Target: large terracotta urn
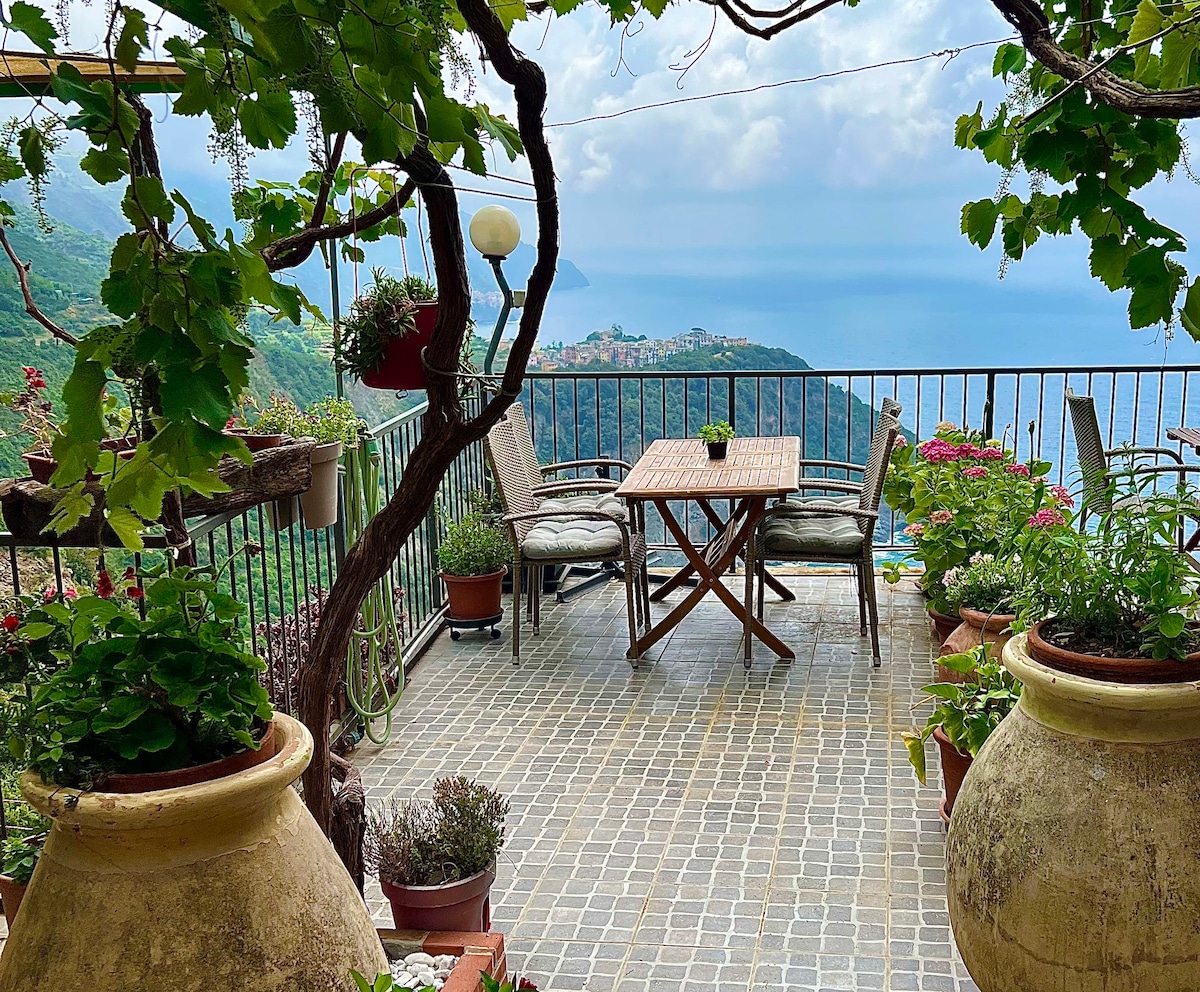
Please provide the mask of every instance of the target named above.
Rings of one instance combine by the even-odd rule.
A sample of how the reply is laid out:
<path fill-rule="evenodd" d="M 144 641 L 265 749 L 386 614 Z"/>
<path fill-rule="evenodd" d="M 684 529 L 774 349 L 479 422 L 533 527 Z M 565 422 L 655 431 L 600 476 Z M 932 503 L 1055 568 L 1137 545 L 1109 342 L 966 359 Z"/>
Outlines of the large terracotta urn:
<path fill-rule="evenodd" d="M 335 852 L 291 786 L 310 761 L 313 741 L 305 726 L 276 713 L 277 754 L 247 771 L 193 785 L 136 794 L 90 793 L 48 786 L 30 772 L 21 781 L 27 800 L 55 821 L 0 960 L 0 992 L 51 992 L 86 986 L 91 992 L 136 992 L 169 987 L 175 992 L 350 992 L 352 968 L 373 978 L 389 966 L 364 902 Z"/>
<path fill-rule="evenodd" d="M 962 622 L 946 637 L 939 652 L 940 656 L 963 653 L 974 647 L 986 644 L 988 658 L 998 658 L 1012 635 L 1008 631 L 1009 626 L 1015 619 L 1015 615 L 992 613 L 961 607 L 959 613 Z M 939 682 L 963 683 L 967 676 L 939 664 Z"/>
<path fill-rule="evenodd" d="M 1200 682 L 1127 685 L 1059 672 L 1032 658 L 1021 634 L 1004 649 L 1004 666 L 1025 685 L 1018 705 L 982 747 L 955 803 L 947 844 L 947 883 L 950 917 L 956 942 L 969 971 L 982 992 L 1195 992 L 1200 989 Z"/>

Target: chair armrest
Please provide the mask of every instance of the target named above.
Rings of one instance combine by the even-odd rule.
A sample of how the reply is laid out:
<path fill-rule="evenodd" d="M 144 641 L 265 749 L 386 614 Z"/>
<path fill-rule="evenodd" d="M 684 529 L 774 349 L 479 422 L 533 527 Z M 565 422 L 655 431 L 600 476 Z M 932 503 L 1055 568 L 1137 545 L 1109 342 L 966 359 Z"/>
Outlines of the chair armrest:
<path fill-rule="evenodd" d="M 799 479 L 798 490 L 802 491 L 806 490 L 825 489 L 857 495 L 861 492 L 862 487 L 861 483 L 844 480 L 805 477 Z"/>
<path fill-rule="evenodd" d="M 1184 476 L 1190 473 L 1200 473 L 1200 465 L 1184 464 L 1160 464 L 1122 469 L 1110 470 L 1104 477 L 1108 479 L 1125 478 L 1158 474 L 1179 474 L 1181 483 Z"/>
<path fill-rule="evenodd" d="M 1104 452 L 1106 458 L 1115 458 L 1123 455 L 1135 458 L 1144 455 L 1161 455 L 1169 457 L 1177 464 L 1183 464 L 1182 459 L 1177 451 L 1169 448 L 1152 446 L 1148 447 L 1128 447 L 1109 449 Z"/>
<path fill-rule="evenodd" d="M 618 459 L 602 458 L 566 461 L 541 466 L 542 475 L 550 474 L 559 471 L 590 467 L 616 467 L 626 471 L 631 471 L 633 466 L 629 463 Z"/>
<path fill-rule="evenodd" d="M 817 467 L 834 468 L 846 471 L 851 471 L 861 473 L 865 472 L 866 466 L 847 462 L 816 459 L 802 459 L 798 462 L 801 468 L 814 466 Z"/>
<path fill-rule="evenodd" d="M 619 480 L 598 478 L 594 479 L 580 478 L 542 484 L 533 488 L 531 493 L 538 498 L 543 498 L 563 493 L 581 493 L 585 492 L 610 493 L 620 485 Z"/>

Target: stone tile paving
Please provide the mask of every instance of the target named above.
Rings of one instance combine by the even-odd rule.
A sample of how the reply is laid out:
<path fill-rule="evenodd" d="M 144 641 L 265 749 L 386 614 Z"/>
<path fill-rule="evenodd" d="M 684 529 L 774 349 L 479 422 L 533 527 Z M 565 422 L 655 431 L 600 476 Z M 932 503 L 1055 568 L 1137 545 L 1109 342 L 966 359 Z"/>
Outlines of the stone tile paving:
<path fill-rule="evenodd" d="M 440 775 L 465 773 L 498 788 L 511 799 L 510 838 L 493 895 L 493 926 L 507 935 L 510 958 L 549 992 L 740 992 L 854 990 L 975 990 L 952 944 L 944 895 L 944 834 L 937 813 L 940 789 L 917 786 L 898 735 L 915 721 L 909 709 L 932 674 L 932 648 L 920 598 L 911 590 L 880 587 L 884 665 L 873 672 L 868 643 L 858 637 L 856 601 L 847 575 L 789 577 L 798 602 L 768 604 L 768 623 L 797 651 L 795 662 L 782 662 L 758 645 L 752 671 L 741 667 L 740 629 L 719 602 L 707 600 L 633 671 L 626 662 L 622 588 L 615 583 L 565 604 L 544 603 L 541 637 L 523 637 L 521 667 L 511 665 L 508 643 L 466 633 L 457 644 L 442 635 L 414 670 L 388 745 L 363 744 L 355 752 L 371 800 L 423 794 Z M 375 883 L 367 894 L 379 922 L 390 917 Z"/>

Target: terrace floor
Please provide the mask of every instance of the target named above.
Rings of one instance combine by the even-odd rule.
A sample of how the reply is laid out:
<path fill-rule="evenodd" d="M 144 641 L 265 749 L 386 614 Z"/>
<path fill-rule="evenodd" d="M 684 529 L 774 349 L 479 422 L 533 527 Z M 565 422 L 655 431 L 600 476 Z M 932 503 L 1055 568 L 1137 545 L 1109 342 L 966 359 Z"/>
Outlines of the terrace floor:
<path fill-rule="evenodd" d="M 511 665 L 509 641 L 466 632 L 457 644 L 442 634 L 413 672 L 388 745 L 363 744 L 353 753 L 371 798 L 425 796 L 434 778 L 461 772 L 497 788 L 511 799 L 510 835 L 493 894 L 493 928 L 506 933 L 511 964 L 529 974 L 545 992 L 766 992 L 776 990 L 975 990 L 954 948 L 945 905 L 940 788 L 917 786 L 899 734 L 914 723 L 911 707 L 932 675 L 932 647 L 921 599 L 909 588 L 880 586 L 884 665 L 873 672 L 848 575 L 790 577 L 798 602 L 768 604 L 769 625 L 798 653 L 795 662 L 781 662 L 759 645 L 751 672 L 741 666 L 739 626 L 711 596 L 634 673 L 627 664 L 622 586 L 615 583 L 563 605 L 544 604 L 541 636 L 523 638 L 521 668 Z M 378 921 L 391 918 L 374 882 L 367 893 Z"/>

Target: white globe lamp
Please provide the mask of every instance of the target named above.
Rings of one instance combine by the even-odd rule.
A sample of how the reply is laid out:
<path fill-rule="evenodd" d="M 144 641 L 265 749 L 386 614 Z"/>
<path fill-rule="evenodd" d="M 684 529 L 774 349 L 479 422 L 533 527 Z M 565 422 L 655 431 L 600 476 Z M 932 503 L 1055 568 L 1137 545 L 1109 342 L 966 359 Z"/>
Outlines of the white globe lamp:
<path fill-rule="evenodd" d="M 521 231 L 517 217 L 508 209 L 499 205 L 489 205 L 482 208 L 474 214 L 469 225 L 469 237 L 475 248 L 486 258 L 506 258 L 519 244 Z"/>

